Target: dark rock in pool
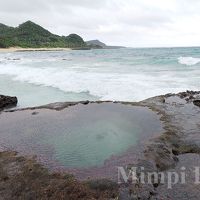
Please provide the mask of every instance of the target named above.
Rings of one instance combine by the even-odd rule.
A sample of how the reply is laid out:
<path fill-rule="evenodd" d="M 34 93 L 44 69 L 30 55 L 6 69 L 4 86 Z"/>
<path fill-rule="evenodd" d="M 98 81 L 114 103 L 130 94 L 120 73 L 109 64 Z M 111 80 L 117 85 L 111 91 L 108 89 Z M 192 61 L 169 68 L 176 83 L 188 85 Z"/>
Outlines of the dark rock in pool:
<path fill-rule="evenodd" d="M 193 101 L 194 105 L 195 105 L 199 107 L 200 107 L 200 100 L 195 100 Z"/>
<path fill-rule="evenodd" d="M 0 110 L 5 109 L 3 108 L 8 108 L 15 107 L 16 106 L 18 101 L 17 98 L 18 97 L 12 97 L 8 96 L 0 95 Z"/>

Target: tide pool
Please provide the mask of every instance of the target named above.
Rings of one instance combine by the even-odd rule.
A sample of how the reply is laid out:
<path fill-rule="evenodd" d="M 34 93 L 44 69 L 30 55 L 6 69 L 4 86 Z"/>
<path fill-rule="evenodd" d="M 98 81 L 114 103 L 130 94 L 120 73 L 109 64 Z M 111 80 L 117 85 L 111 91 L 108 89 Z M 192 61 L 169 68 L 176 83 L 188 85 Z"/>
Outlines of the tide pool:
<path fill-rule="evenodd" d="M 42 109 L 32 110 L 18 111 L 10 113 L 2 113 L 0 116 L 1 120 L 0 121 L 0 147 L 6 149 L 17 151 L 24 155 L 36 155 L 47 165 L 53 162 L 57 162 L 57 166 L 63 166 L 66 168 L 87 168 L 97 166 L 103 166 L 105 161 L 109 159 L 114 155 L 124 155 L 128 149 L 137 145 L 145 138 L 149 138 L 153 135 L 162 132 L 162 127 L 159 118 L 155 113 L 144 107 L 109 103 L 95 104 L 83 105 L 78 105 L 67 108 L 61 111 L 49 110 Z"/>

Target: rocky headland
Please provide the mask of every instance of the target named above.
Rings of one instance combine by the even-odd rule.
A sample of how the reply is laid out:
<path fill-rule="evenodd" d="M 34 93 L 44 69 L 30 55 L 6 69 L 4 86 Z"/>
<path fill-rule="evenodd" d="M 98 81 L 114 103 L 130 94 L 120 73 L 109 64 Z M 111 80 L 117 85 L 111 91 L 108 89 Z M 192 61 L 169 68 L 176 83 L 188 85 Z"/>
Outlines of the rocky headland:
<path fill-rule="evenodd" d="M 142 183 L 139 178 L 136 183 L 129 182 L 118 185 L 113 181 L 104 179 L 100 180 L 78 181 L 72 176 L 65 173 L 54 173 L 50 172 L 39 164 L 36 158 L 31 158 L 22 156 L 12 151 L 5 151 L 0 154 L 0 199 L 79 199 L 126 199 L 124 200 L 139 199 L 191 199 L 198 200 L 200 193 L 200 185 L 194 183 L 193 167 L 200 166 L 200 116 L 200 92 L 192 91 L 188 91 L 177 94 L 169 94 L 151 98 L 138 103 L 124 102 L 111 102 L 115 103 L 127 105 L 147 107 L 158 115 L 163 125 L 163 132 L 146 141 L 142 151 L 136 159 L 127 166 L 127 168 L 135 167 L 139 168 L 144 167 L 143 173 L 154 172 L 162 172 L 167 174 L 169 172 L 175 172 L 179 173 L 183 165 L 186 169 L 186 184 L 177 184 L 171 189 L 167 189 L 167 183 L 160 183 L 160 181 L 154 181 L 152 184 Z M 18 109 L 7 110 L 1 112 L 15 112 L 20 111 L 22 115 L 26 110 L 30 110 L 33 116 L 47 109 L 59 111 L 78 104 L 82 104 L 86 106 L 89 104 L 104 103 L 99 101 L 97 102 L 81 101 L 83 102 L 74 102 L 56 103 L 34 108 Z M 4 98 L 0 98 L 1 109 L 8 106 Z M 138 170 L 136 175 L 140 177 L 142 171 Z M 16 105 L 16 101 L 15 101 L 10 105 Z"/>

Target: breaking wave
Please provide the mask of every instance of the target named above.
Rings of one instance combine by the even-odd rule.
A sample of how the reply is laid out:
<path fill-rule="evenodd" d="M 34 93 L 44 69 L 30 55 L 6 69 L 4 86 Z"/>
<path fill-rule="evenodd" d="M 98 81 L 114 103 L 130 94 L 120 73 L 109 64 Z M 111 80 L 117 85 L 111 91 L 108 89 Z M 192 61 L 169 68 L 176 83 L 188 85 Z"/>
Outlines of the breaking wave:
<path fill-rule="evenodd" d="M 138 101 L 154 96 L 171 92 L 177 92 L 186 90 L 190 84 L 185 81 L 185 77 L 174 76 L 173 72 L 169 72 L 166 74 L 158 74 L 136 73 L 118 73 L 91 71 L 85 71 L 74 69 L 68 69 L 60 67 L 39 67 L 18 66 L 10 64 L 8 65 L 0 65 L 0 75 L 7 75 L 13 78 L 11 80 L 17 81 L 24 82 L 40 86 L 53 87 L 65 92 L 81 93 L 84 92 L 96 97 L 102 100 L 111 100 L 134 101 Z M 189 89 L 194 89 L 191 85 Z"/>
<path fill-rule="evenodd" d="M 191 66 L 195 65 L 199 63 L 200 63 L 200 58 L 186 57 L 179 57 L 178 60 L 180 64 Z"/>

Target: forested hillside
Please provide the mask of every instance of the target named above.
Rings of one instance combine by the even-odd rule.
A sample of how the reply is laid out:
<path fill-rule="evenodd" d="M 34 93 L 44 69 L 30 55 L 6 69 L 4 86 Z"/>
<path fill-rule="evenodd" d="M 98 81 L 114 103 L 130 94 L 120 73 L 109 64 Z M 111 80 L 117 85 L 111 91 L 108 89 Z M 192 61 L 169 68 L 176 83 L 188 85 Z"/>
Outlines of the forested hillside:
<path fill-rule="evenodd" d="M 69 48 L 83 47 L 87 45 L 86 44 L 80 36 L 76 34 L 71 34 L 68 36 L 59 36 L 51 33 L 47 30 L 40 26 L 30 21 L 28 21 L 24 23 L 15 28 L 14 27 L 10 27 L 3 24 L 0 24 L 0 48 L 5 48 L 19 46 L 17 47 L 30 48 L 36 48 L 49 47 L 54 48 L 52 47 Z"/>

